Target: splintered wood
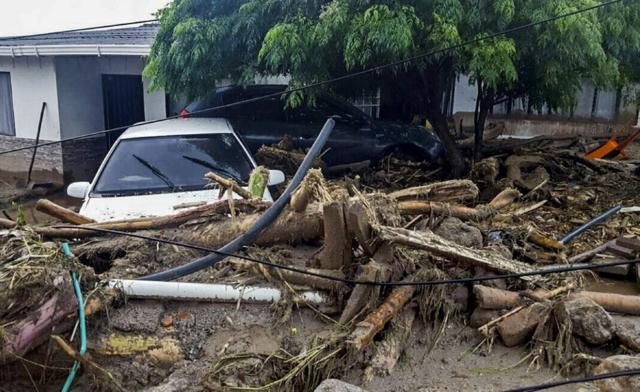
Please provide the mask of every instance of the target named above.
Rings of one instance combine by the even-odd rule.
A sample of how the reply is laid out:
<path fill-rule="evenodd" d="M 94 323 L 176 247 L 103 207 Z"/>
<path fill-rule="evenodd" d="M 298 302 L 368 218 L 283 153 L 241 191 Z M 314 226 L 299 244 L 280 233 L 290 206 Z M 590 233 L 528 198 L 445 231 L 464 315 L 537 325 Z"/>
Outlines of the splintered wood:
<path fill-rule="evenodd" d="M 486 250 L 480 250 L 468 248 L 457 244 L 442 237 L 428 230 L 418 232 L 400 228 L 396 228 L 385 226 L 377 226 L 376 230 L 382 239 L 396 244 L 403 245 L 429 251 L 436 255 L 452 261 L 464 263 L 504 273 L 522 273 L 535 271 L 536 269 L 525 263 L 511 259 L 506 258 L 497 252 Z M 534 277 L 522 277 L 522 279 L 529 280 L 534 280 Z"/>
<path fill-rule="evenodd" d="M 431 201 L 462 202 L 472 201 L 478 198 L 479 191 L 478 187 L 470 180 L 451 180 L 449 181 L 438 182 L 422 186 L 409 188 L 394 192 L 388 195 L 396 200 L 425 199 Z"/>

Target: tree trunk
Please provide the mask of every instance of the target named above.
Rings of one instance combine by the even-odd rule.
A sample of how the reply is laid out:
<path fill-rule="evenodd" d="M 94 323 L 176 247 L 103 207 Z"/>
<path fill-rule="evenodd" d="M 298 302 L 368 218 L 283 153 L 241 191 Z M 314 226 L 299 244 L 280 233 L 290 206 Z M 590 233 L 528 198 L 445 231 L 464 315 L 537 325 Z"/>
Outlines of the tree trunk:
<path fill-rule="evenodd" d="M 431 110 L 427 112 L 427 118 L 432 125 L 434 130 L 439 137 L 445 151 L 446 159 L 447 162 L 450 167 L 452 177 L 457 178 L 462 177 L 464 173 L 464 159 L 462 154 L 451 134 L 446 120 L 446 116 L 438 111 Z"/>
<path fill-rule="evenodd" d="M 485 125 L 489 112 L 493 106 L 495 98 L 494 89 L 483 86 L 481 81 L 478 81 L 478 92 L 474 117 L 474 161 L 477 162 L 482 158 L 482 153 Z"/>
<path fill-rule="evenodd" d="M 73 211 L 56 204 L 46 199 L 40 199 L 36 204 L 36 210 L 56 218 L 64 222 L 74 224 L 82 224 L 95 223 L 95 220 L 89 218 L 79 214 Z"/>
<path fill-rule="evenodd" d="M 425 114 L 441 142 L 445 151 L 446 161 L 450 168 L 452 177 L 456 178 L 461 177 L 464 173 L 464 158 L 449 129 L 447 118 L 447 110 L 442 105 L 446 87 L 453 76 L 450 59 L 445 58 L 440 65 L 432 67 L 428 67 L 422 72 L 417 72 L 422 83 L 420 95 L 425 106 Z"/>

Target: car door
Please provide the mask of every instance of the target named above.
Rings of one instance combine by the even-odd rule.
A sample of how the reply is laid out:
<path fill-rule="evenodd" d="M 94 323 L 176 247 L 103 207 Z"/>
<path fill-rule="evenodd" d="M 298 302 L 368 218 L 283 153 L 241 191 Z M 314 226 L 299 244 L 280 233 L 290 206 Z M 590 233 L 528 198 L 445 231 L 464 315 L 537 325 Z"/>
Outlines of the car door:
<path fill-rule="evenodd" d="M 301 131 L 303 135 L 302 145 L 306 148 L 311 146 L 328 118 L 334 118 L 335 126 L 331 136 L 326 145 L 323 160 L 329 165 L 333 165 L 360 161 L 374 158 L 373 146 L 375 142 L 375 134 L 371 127 L 371 123 L 365 120 L 366 115 L 359 116 L 354 112 L 355 108 L 347 108 L 341 105 L 330 97 L 325 95 L 320 95 L 312 105 L 304 104 L 290 111 L 289 118 L 296 122 L 306 124 L 305 130 Z"/>

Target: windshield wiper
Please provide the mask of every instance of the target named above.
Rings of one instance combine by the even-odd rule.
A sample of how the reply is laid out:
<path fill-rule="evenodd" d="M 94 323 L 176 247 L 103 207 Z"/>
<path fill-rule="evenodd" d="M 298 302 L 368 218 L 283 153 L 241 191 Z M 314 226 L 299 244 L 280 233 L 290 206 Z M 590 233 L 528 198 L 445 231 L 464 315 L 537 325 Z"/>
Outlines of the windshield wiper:
<path fill-rule="evenodd" d="M 134 154 L 132 154 L 133 157 L 146 167 L 154 174 L 159 178 L 173 191 L 176 187 L 174 183 L 161 171 L 156 167 L 144 159 Z"/>
<path fill-rule="evenodd" d="M 241 185 L 246 185 L 246 182 L 242 180 L 236 176 L 232 173 L 209 162 L 202 160 L 198 158 L 187 155 L 182 155 L 183 158 L 195 163 L 224 175 L 234 180 Z"/>

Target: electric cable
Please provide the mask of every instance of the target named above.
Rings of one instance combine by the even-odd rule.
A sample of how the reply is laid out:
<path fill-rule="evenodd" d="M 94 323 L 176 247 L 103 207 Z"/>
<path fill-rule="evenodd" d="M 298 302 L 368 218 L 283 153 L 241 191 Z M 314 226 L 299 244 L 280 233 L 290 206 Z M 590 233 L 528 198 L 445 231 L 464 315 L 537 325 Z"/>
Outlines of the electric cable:
<path fill-rule="evenodd" d="M 70 229 L 77 229 L 129 237 L 206 252 L 215 253 L 225 257 L 234 257 L 266 266 L 337 282 L 353 285 L 360 285 L 390 287 L 401 286 L 430 286 L 450 284 L 460 284 L 480 282 L 502 279 L 517 278 L 533 276 L 541 276 L 553 274 L 585 270 L 593 270 L 624 265 L 640 264 L 640 259 L 617 261 L 598 264 L 584 264 L 542 269 L 535 271 L 497 275 L 466 278 L 422 281 L 408 281 L 386 282 L 365 281 L 355 280 L 317 273 L 263 259 L 256 258 L 240 254 L 227 252 L 193 244 L 116 230 L 84 226 L 57 225 L 53 228 Z"/>
<path fill-rule="evenodd" d="M 192 115 L 209 113 L 223 109 L 242 105 L 297 92 L 326 85 L 390 68 L 431 56 L 457 49 L 486 40 L 524 30 L 571 16 L 601 8 L 618 3 L 623 2 L 628 0 L 611 0 L 588 7 L 561 14 L 538 21 L 524 24 L 494 33 L 478 37 L 439 49 L 412 56 L 401 60 L 372 67 L 359 71 L 347 74 L 334 78 L 292 88 L 288 88 L 280 92 L 267 94 L 261 96 L 194 111 L 189 114 Z M 113 132 L 125 130 L 133 126 L 137 126 L 148 125 L 173 119 L 180 118 L 180 114 L 161 119 L 145 121 L 133 125 L 117 127 L 105 130 L 93 132 L 60 140 L 47 142 L 36 145 L 22 147 L 4 151 L 0 151 L 0 155 L 22 151 L 71 141 L 78 140 Z"/>
<path fill-rule="evenodd" d="M 566 385 L 582 383 L 614 378 L 629 376 L 640 376 L 640 369 L 632 369 L 628 370 L 607 373 L 576 379 L 566 380 L 531 386 L 506 390 L 505 392 L 533 392 Z"/>

